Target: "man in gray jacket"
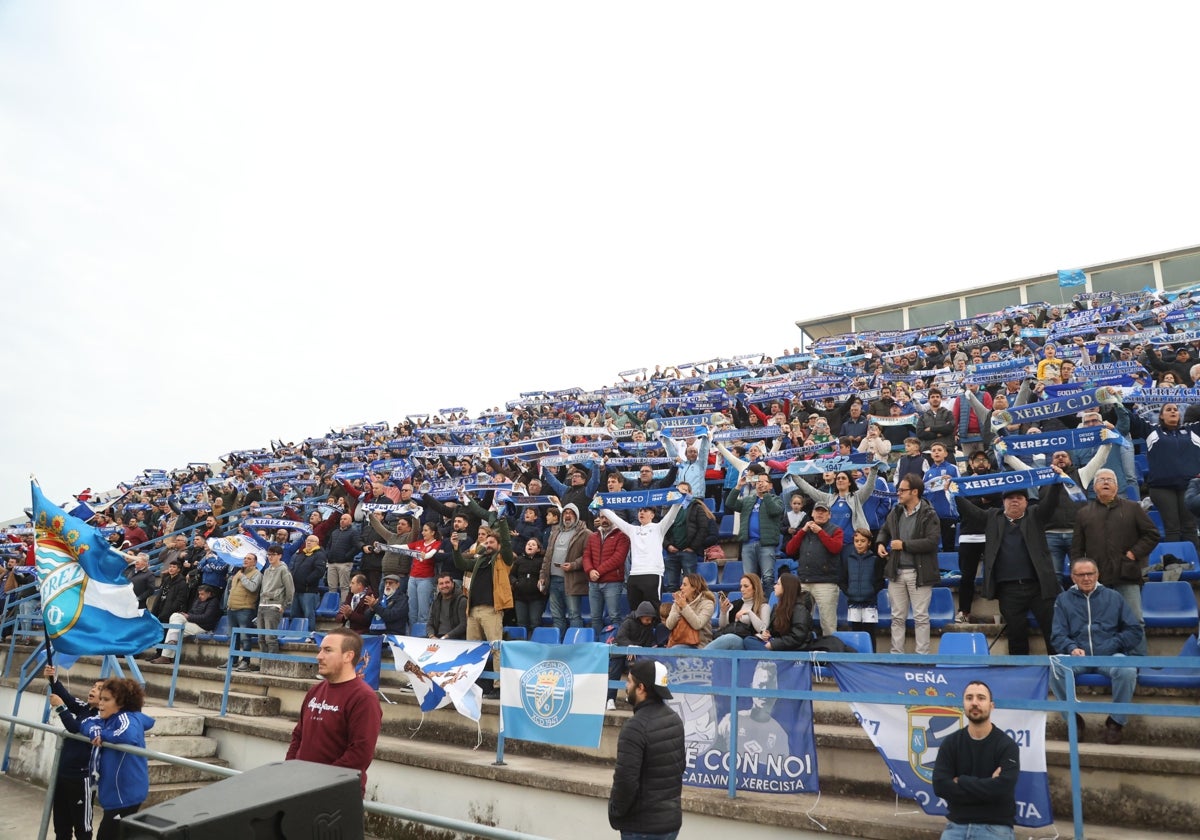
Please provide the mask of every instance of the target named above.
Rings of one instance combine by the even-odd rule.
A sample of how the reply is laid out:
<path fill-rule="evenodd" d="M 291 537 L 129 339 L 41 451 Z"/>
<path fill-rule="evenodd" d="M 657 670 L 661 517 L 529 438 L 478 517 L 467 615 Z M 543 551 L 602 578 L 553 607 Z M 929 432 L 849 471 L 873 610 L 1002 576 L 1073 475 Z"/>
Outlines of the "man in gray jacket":
<path fill-rule="evenodd" d="M 295 592 L 293 580 L 290 571 L 283 561 L 283 547 L 273 543 L 267 550 L 268 565 L 264 571 L 260 592 L 258 615 L 258 625 L 261 630 L 278 630 L 284 608 L 293 602 Z M 268 652 L 278 654 L 280 649 L 277 636 L 268 634 L 265 638 Z"/>

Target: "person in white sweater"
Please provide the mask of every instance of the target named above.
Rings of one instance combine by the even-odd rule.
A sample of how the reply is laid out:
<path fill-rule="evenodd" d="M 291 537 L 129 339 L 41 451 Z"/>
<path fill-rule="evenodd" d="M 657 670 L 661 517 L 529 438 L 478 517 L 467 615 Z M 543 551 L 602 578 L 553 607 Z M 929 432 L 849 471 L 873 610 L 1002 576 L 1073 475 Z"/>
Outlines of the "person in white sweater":
<path fill-rule="evenodd" d="M 601 509 L 598 514 L 607 519 L 617 528 L 627 535 L 630 541 L 630 570 L 626 583 L 627 594 L 630 604 L 648 601 L 657 608 L 661 602 L 661 582 L 664 571 L 663 552 L 664 539 L 682 505 L 677 504 L 670 507 L 660 521 L 654 522 L 654 508 L 641 508 L 638 512 L 638 524 L 631 524 L 624 521 L 611 510 Z"/>

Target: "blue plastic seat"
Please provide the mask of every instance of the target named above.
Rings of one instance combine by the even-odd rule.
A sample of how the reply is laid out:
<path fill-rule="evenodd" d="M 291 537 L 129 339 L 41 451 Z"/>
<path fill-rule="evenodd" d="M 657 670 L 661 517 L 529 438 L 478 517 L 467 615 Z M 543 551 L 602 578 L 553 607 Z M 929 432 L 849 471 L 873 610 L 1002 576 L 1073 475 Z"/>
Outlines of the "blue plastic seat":
<path fill-rule="evenodd" d="M 710 589 L 714 588 L 718 581 L 718 567 L 716 563 L 711 561 L 702 561 L 697 564 L 697 571 L 701 576 Z"/>
<path fill-rule="evenodd" d="M 1182 571 L 1180 580 L 1190 581 L 1200 578 L 1200 559 L 1197 555 L 1196 548 L 1191 542 L 1160 542 L 1152 551 L 1149 556 L 1148 562 L 1151 566 L 1162 563 L 1163 557 L 1170 554 L 1184 560 L 1187 565 Z M 1149 571 L 1148 575 L 1150 581 L 1161 581 L 1163 577 L 1163 571 Z"/>
<path fill-rule="evenodd" d="M 309 621 L 306 617 L 297 617 L 281 621 L 280 629 L 287 631 L 285 635 L 281 635 L 279 639 L 280 643 L 302 643 L 306 641 L 310 632 Z"/>
<path fill-rule="evenodd" d="M 595 641 L 594 630 L 590 627 L 573 627 L 567 629 L 566 633 L 563 640 L 563 644 L 573 644 L 590 643 Z"/>
<path fill-rule="evenodd" d="M 528 640 L 528 631 L 524 626 L 514 625 L 505 627 L 504 631 L 509 641 Z"/>
<path fill-rule="evenodd" d="M 1183 581 L 1161 581 L 1145 583 L 1142 592 L 1143 617 L 1146 627 L 1161 628 L 1195 628 L 1200 620 L 1195 594 L 1190 583 Z"/>
<path fill-rule="evenodd" d="M 411 625 L 411 627 L 409 635 L 414 637 L 421 638 L 425 638 L 427 627 L 425 622 L 416 622 Z"/>
<path fill-rule="evenodd" d="M 336 617 L 337 612 L 340 606 L 339 593 L 335 590 L 325 592 L 316 610 L 316 617 L 328 619 Z"/>
<path fill-rule="evenodd" d="M 954 596 L 950 589 L 943 587 L 933 587 L 929 609 L 930 625 L 932 629 L 939 629 L 954 622 Z M 879 615 L 878 624 L 891 624 L 891 606 L 887 594 L 888 590 L 884 588 L 879 594 L 877 601 Z M 915 623 L 910 605 L 906 622 L 909 628 L 914 627 Z"/>
<path fill-rule="evenodd" d="M 733 528 L 734 514 L 724 514 L 721 519 L 718 532 L 719 539 L 728 539 L 735 536 Z"/>
<path fill-rule="evenodd" d="M 941 635 L 938 650 L 939 654 L 952 655 L 989 655 L 986 635 L 979 632 L 949 632 Z"/>
<path fill-rule="evenodd" d="M 1198 644 L 1196 635 L 1191 635 L 1184 643 L 1178 655 L 1182 657 L 1196 657 L 1196 668 L 1173 667 L 1163 668 L 1143 668 L 1139 670 L 1138 684 L 1142 686 L 1161 688 L 1200 688 L 1200 644 Z"/>
<path fill-rule="evenodd" d="M 222 615 L 219 620 L 213 631 L 195 635 L 196 640 L 201 641 L 219 641 L 228 642 L 230 634 L 230 619 L 228 615 Z M 217 638 L 218 634 L 224 638 Z"/>
<path fill-rule="evenodd" d="M 853 648 L 855 652 L 862 653 L 874 653 L 873 641 L 871 635 L 864 631 L 838 631 L 833 634 L 842 641 L 849 647 Z"/>
<path fill-rule="evenodd" d="M 559 632 L 555 627 L 539 627 L 534 628 L 530 641 L 535 643 L 555 645 L 560 644 Z"/>
<path fill-rule="evenodd" d="M 727 560 L 721 570 L 719 583 L 710 586 L 714 591 L 733 592 L 740 591 L 740 581 L 744 573 L 742 561 L 738 560 Z"/>

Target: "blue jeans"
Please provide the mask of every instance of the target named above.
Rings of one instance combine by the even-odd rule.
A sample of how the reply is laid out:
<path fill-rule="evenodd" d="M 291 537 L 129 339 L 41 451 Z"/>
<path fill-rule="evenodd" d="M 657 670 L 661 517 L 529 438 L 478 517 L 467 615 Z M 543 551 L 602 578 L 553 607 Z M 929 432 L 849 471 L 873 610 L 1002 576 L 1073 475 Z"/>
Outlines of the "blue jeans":
<path fill-rule="evenodd" d="M 233 628 L 252 628 L 257 611 L 252 608 L 230 610 L 230 623 Z M 250 635 L 238 635 L 236 649 L 249 652 L 254 637 Z M 249 663 L 248 657 L 242 657 L 240 661 Z"/>
<path fill-rule="evenodd" d="M 608 582 L 604 583 L 592 582 L 589 585 L 589 598 L 591 625 L 594 631 L 596 642 L 603 641 L 602 636 L 603 629 L 606 625 L 602 614 L 607 613 L 607 624 L 619 625 L 625 616 L 620 615 L 620 596 L 624 588 L 624 584 L 620 582 Z"/>
<path fill-rule="evenodd" d="M 647 833 L 626 831 L 622 830 L 620 833 L 621 840 L 677 840 L 680 832 L 677 831 L 659 834 L 651 834 Z"/>
<path fill-rule="evenodd" d="M 775 558 L 776 554 L 774 546 L 765 545 L 757 541 L 751 541 L 743 544 L 741 551 L 741 557 L 743 564 L 743 572 L 752 572 L 758 574 L 762 582 L 764 591 L 768 591 L 773 584 L 774 580 Z"/>
<path fill-rule="evenodd" d="M 407 593 L 410 610 L 410 621 L 414 623 L 424 623 L 428 621 L 431 604 L 435 593 L 435 579 L 431 577 L 427 578 L 410 577 L 408 583 L 408 589 Z"/>
<path fill-rule="evenodd" d="M 705 645 L 705 649 L 732 650 L 743 650 L 743 638 L 734 633 L 728 633 L 723 635 L 716 637 L 707 645 Z"/>
<path fill-rule="evenodd" d="M 948 823 L 941 836 L 940 840 L 1013 840 L 1015 835 L 1013 826 L 982 824 L 966 824 Z"/>
<path fill-rule="evenodd" d="M 546 603 L 545 597 L 533 600 L 514 600 L 514 607 L 518 625 L 526 628 L 531 635 L 534 628 L 540 626 Z"/>
<path fill-rule="evenodd" d="M 1112 684 L 1111 693 L 1112 703 L 1131 703 L 1136 686 L 1138 672 L 1136 667 L 1100 667 L 1073 669 L 1055 668 L 1052 663 L 1050 671 L 1050 687 L 1056 698 L 1065 701 L 1067 670 L 1074 670 L 1075 674 L 1098 673 L 1109 677 Z M 1123 726 L 1127 721 L 1127 715 L 1114 713 L 1110 715 L 1113 721 Z M 1113 654 L 1118 657 L 1125 654 Z M 1069 653 L 1069 651 L 1063 651 L 1059 653 Z"/>
<path fill-rule="evenodd" d="M 292 609 L 292 618 L 302 617 L 308 619 L 309 633 L 316 631 L 316 611 L 320 597 L 318 593 L 304 593 L 296 592 Z"/>
<path fill-rule="evenodd" d="M 1068 555 L 1073 536 L 1071 532 L 1059 533 L 1046 532 L 1046 539 L 1054 565 L 1055 574 L 1061 578 L 1064 574 L 1065 564 L 1065 559 Z"/>
<path fill-rule="evenodd" d="M 698 557 L 694 552 L 687 550 L 682 550 L 675 553 L 668 552 L 664 554 L 664 591 L 673 592 L 679 589 L 682 576 L 697 571 Z"/>
<path fill-rule="evenodd" d="M 1142 638 L 1132 653 L 1139 656 L 1148 656 L 1148 645 L 1145 633 L 1145 628 L 1142 605 L 1142 594 L 1141 587 L 1135 583 L 1122 583 L 1113 587 L 1123 598 L 1134 614 L 1142 628 Z"/>
<path fill-rule="evenodd" d="M 549 600 L 552 619 L 561 639 L 567 627 L 583 627 L 580 596 L 566 595 L 565 590 L 565 581 L 563 577 L 551 575 L 550 579 Z"/>

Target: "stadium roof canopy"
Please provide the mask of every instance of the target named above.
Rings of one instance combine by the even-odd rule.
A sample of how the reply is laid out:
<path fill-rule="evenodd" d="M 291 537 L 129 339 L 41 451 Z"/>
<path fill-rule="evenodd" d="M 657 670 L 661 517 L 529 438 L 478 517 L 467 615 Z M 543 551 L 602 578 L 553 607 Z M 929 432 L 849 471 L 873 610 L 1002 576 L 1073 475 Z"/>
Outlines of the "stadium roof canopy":
<path fill-rule="evenodd" d="M 1169 291 L 1200 282 L 1200 245 L 1187 248 L 1085 267 L 1087 282 L 1085 287 L 1060 288 L 1056 272 L 968 289 L 958 293 L 925 297 L 795 322 L 809 341 L 832 335 L 870 330 L 906 329 L 932 325 L 999 310 L 1007 306 L 1042 301 L 1054 304 L 1069 304 L 1073 295 L 1080 292 L 1132 292 L 1146 288 Z"/>

